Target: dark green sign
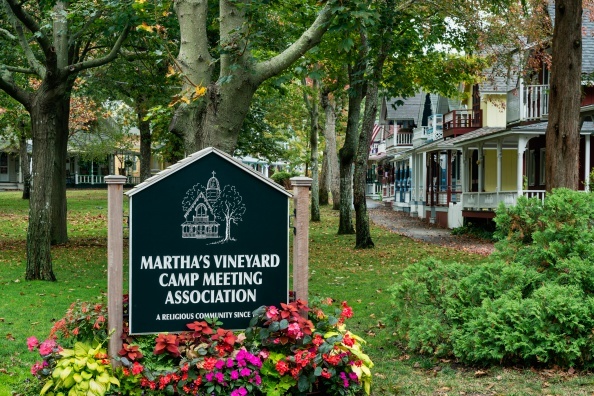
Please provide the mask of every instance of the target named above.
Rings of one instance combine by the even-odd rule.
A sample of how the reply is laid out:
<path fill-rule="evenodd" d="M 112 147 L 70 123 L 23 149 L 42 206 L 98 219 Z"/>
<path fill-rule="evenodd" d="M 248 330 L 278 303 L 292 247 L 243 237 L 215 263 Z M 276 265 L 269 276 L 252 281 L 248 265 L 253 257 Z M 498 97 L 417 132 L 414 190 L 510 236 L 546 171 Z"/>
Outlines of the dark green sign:
<path fill-rule="evenodd" d="M 247 327 L 252 311 L 262 305 L 277 305 L 288 300 L 288 193 L 275 183 L 216 149 L 210 148 L 198 152 L 151 178 L 128 192 L 130 205 L 130 332 L 134 334 L 187 331 L 186 323 L 217 317 L 226 329 L 242 329 Z"/>

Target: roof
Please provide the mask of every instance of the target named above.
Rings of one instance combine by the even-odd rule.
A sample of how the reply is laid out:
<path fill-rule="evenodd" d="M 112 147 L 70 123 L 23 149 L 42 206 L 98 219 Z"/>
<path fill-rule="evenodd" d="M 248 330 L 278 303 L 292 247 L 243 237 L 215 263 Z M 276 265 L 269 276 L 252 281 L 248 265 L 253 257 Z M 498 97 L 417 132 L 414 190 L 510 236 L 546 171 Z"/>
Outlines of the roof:
<path fill-rule="evenodd" d="M 431 142 L 418 148 L 419 151 L 424 152 L 430 151 L 438 149 L 453 149 L 459 144 L 463 142 L 485 137 L 499 133 L 507 129 L 503 127 L 484 127 L 450 139 L 444 140 L 440 140 Z"/>
<path fill-rule="evenodd" d="M 423 117 L 428 95 L 430 102 L 430 114 L 445 114 L 453 110 L 462 108 L 460 99 L 451 99 L 437 94 L 420 91 L 413 96 L 405 98 L 401 97 L 395 98 L 386 98 L 384 102 L 385 108 L 385 121 L 396 120 L 413 120 L 416 125 L 423 125 Z M 403 101 L 402 105 L 398 106 L 395 104 L 399 101 Z"/>
<path fill-rule="evenodd" d="M 416 125 L 420 125 L 427 92 L 419 92 L 415 95 L 407 98 L 399 97 L 386 99 L 386 109 L 385 120 L 414 120 Z M 403 101 L 402 105 L 398 106 L 395 104 L 399 101 Z"/>
<path fill-rule="evenodd" d="M 14 143 L 8 140 L 6 140 L 0 139 L 0 152 L 18 153 L 19 149 L 18 144 L 15 145 Z M 27 143 L 27 153 L 31 154 L 32 152 L 32 146 L 28 141 Z"/>
<path fill-rule="evenodd" d="M 192 154 L 185 158 L 170 166 L 166 169 L 154 175 L 127 192 L 124 194 L 131 196 L 157 183 L 172 174 L 190 165 L 211 153 L 217 155 L 223 159 L 236 166 L 240 169 L 250 174 L 256 178 L 289 197 L 293 196 L 281 186 L 270 179 L 265 177 L 261 174 L 250 167 L 241 163 L 239 160 L 220 150 L 213 147 L 208 147 Z"/>
<path fill-rule="evenodd" d="M 512 131 L 541 132 L 545 132 L 548 126 L 548 122 L 540 122 L 538 123 L 532 124 L 519 126 L 512 128 Z M 594 122 L 590 121 L 582 123 L 581 133 L 583 134 L 594 133 Z"/>
<path fill-rule="evenodd" d="M 584 6 L 582 17 L 582 74 L 589 74 L 594 73 L 594 21 L 591 21 L 591 10 Z M 552 24 L 554 25 L 555 17 L 555 6 L 553 1 L 549 1 L 548 10 Z"/>
<path fill-rule="evenodd" d="M 487 93 L 506 93 L 512 89 L 516 87 L 517 77 L 516 75 L 511 75 L 507 76 L 499 75 L 491 69 L 488 69 L 485 73 L 486 78 L 479 85 L 480 91 L 482 94 Z"/>

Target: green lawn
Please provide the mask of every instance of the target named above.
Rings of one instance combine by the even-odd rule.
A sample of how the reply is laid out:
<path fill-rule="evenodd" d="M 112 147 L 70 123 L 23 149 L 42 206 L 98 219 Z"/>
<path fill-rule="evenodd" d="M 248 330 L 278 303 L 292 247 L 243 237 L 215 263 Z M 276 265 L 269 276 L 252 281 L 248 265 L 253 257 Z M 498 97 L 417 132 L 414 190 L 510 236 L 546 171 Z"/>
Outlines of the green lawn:
<path fill-rule="evenodd" d="M 442 361 L 424 356 L 409 356 L 401 350 L 392 335 L 393 329 L 386 318 L 391 309 L 389 287 L 407 265 L 428 256 L 436 256 L 444 260 L 475 262 L 482 260 L 481 256 L 421 243 L 374 227 L 372 233 L 376 248 L 368 250 L 354 250 L 354 236 L 336 236 L 338 213 L 322 207 L 322 222 L 310 224 L 310 295 L 347 300 L 356 313 L 350 323 L 354 331 L 368 339 L 367 351 L 375 363 L 372 395 L 592 395 L 594 391 L 594 376 L 584 373 L 570 374 L 563 369 L 535 370 L 528 368 L 475 368 L 458 365 L 453 361 Z M 26 339 L 33 335 L 44 340 L 54 321 L 62 316 L 72 301 L 78 299 L 92 301 L 106 291 L 106 191 L 68 191 L 69 244 L 53 248 L 54 268 L 58 282 L 25 282 L 25 241 L 27 221 L 27 203 L 21 200 L 19 193 L 0 192 L 0 325 L 2 340 L 0 351 L 0 396 L 10 395 L 15 385 L 30 378 L 29 369 L 36 356 L 27 350 Z"/>

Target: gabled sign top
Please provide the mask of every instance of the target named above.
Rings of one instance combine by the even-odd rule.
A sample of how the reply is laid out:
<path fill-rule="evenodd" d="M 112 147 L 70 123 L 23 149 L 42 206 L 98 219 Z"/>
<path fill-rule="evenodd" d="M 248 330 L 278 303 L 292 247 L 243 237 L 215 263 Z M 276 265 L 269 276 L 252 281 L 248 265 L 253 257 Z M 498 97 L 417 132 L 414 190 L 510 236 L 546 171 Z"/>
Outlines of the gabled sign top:
<path fill-rule="evenodd" d="M 261 174 L 250 167 L 245 165 L 238 160 L 226 153 L 214 147 L 208 147 L 192 154 L 185 158 L 170 166 L 166 169 L 149 178 L 124 194 L 131 196 L 157 183 L 163 179 L 183 168 L 190 165 L 200 159 L 211 153 L 215 154 L 248 173 L 282 193 L 292 198 L 292 194 L 287 191 L 281 186 Z"/>

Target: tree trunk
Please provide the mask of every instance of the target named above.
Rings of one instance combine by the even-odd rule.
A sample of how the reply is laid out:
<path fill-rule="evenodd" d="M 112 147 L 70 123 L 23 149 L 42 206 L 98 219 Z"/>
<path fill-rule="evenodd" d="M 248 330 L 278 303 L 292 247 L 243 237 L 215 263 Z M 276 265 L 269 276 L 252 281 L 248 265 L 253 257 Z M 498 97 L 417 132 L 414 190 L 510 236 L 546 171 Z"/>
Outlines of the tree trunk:
<path fill-rule="evenodd" d="M 363 249 L 366 248 L 373 248 L 374 244 L 371 237 L 368 214 L 366 204 L 366 196 L 365 192 L 366 182 L 367 163 L 369 154 L 369 150 L 373 136 L 373 129 L 375 118 L 377 113 L 378 91 L 378 82 L 374 79 L 367 84 L 365 110 L 355 163 L 354 178 L 354 204 L 356 215 L 356 241 L 355 248 Z"/>
<path fill-rule="evenodd" d="M 546 132 L 546 190 L 550 191 L 555 188 L 564 187 L 576 190 L 579 188 L 579 169 L 580 131 L 581 74 L 582 66 L 582 0 L 555 0 L 555 18 L 552 51 L 552 62 L 550 86 L 550 103 L 548 124 Z"/>
<path fill-rule="evenodd" d="M 60 191 L 55 191 L 56 167 L 56 152 L 58 137 L 63 123 L 62 104 L 64 93 L 60 86 L 50 86 L 44 81 L 36 94 L 32 108 L 31 116 L 33 143 L 33 161 L 32 192 L 30 202 L 29 223 L 27 235 L 27 257 L 26 280 L 43 280 L 56 281 L 52 266 L 51 254 L 52 206 L 55 202 L 54 194 L 60 194 Z"/>
<path fill-rule="evenodd" d="M 361 104 L 363 100 L 363 87 L 361 79 L 362 74 L 365 67 L 365 59 L 360 57 L 357 64 L 354 68 L 349 66 L 349 80 L 351 92 L 349 96 L 348 113 L 347 125 L 344 146 L 339 150 L 340 166 L 340 209 L 338 234 L 340 235 L 356 233 L 352 221 L 351 208 L 352 204 L 353 170 L 353 163 L 356 155 L 359 136 L 359 123 L 361 111 Z"/>
<path fill-rule="evenodd" d="M 150 121 L 145 120 L 147 113 L 143 103 L 139 103 L 137 107 L 137 119 L 140 137 L 140 182 L 143 182 L 151 176 L 151 147 L 152 143 L 150 127 Z"/>
<path fill-rule="evenodd" d="M 54 245 L 66 243 L 68 239 L 67 226 L 67 208 L 66 185 L 66 172 L 65 165 L 67 157 L 67 148 L 69 132 L 68 126 L 70 109 L 70 95 L 66 94 L 55 100 L 54 104 L 56 113 L 55 124 L 56 131 L 55 137 L 54 169 L 52 179 L 52 203 L 51 210 L 52 214 L 51 219 L 51 244 Z M 71 92 L 68 88 L 66 91 Z"/>
<path fill-rule="evenodd" d="M 311 221 L 320 221 L 319 182 L 319 169 L 318 159 L 319 161 L 318 146 L 319 120 L 319 110 L 317 101 L 319 84 L 317 80 L 313 78 L 312 83 L 312 88 L 313 94 L 309 97 L 304 87 L 304 100 L 310 116 L 310 157 L 312 182 L 311 189 L 311 203 L 310 207 Z M 306 82 L 304 78 L 303 85 L 306 86 Z"/>
<path fill-rule="evenodd" d="M 254 93 L 263 82 L 281 73 L 294 63 L 306 52 L 319 43 L 335 15 L 331 4 L 324 6 L 312 24 L 290 45 L 283 52 L 264 61 L 258 62 L 252 54 L 247 38 L 250 32 L 250 15 L 244 5 L 244 1 L 220 1 L 217 22 L 220 38 L 217 44 L 225 48 L 216 60 L 212 58 L 208 31 L 211 27 L 208 0 L 175 0 L 174 5 L 180 27 L 180 49 L 177 59 L 177 64 L 183 73 L 182 96 L 187 97 L 191 103 L 181 105 L 176 111 L 170 130 L 184 139 L 187 154 L 211 145 L 233 155 L 239 133 Z M 203 88 L 208 88 L 203 95 Z"/>
<path fill-rule="evenodd" d="M 331 192 L 332 201 L 334 210 L 340 210 L 340 180 L 339 163 L 337 151 L 336 132 L 336 107 L 334 102 L 330 100 L 328 91 L 324 91 L 321 96 L 321 103 L 324 109 L 325 115 L 325 124 L 324 135 L 326 142 L 326 147 L 325 160 L 327 156 L 329 184 L 329 188 Z"/>
<path fill-rule="evenodd" d="M 320 206 L 324 206 L 329 204 L 330 177 L 328 167 L 328 159 L 327 150 L 325 147 L 323 151 L 322 165 L 320 175 L 319 202 Z"/>
<path fill-rule="evenodd" d="M 19 137 L 19 155 L 21 172 L 23 180 L 23 190 L 22 199 L 30 199 L 31 179 L 30 165 L 27 140 L 25 131 L 21 129 Z"/>

